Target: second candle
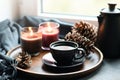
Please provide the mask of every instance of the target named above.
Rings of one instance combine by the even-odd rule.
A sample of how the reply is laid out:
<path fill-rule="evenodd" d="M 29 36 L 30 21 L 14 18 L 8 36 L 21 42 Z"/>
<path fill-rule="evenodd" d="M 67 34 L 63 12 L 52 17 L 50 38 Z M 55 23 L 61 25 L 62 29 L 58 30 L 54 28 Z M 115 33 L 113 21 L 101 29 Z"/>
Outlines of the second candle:
<path fill-rule="evenodd" d="M 41 27 L 42 31 L 42 49 L 47 50 L 49 50 L 49 45 L 53 42 L 58 40 L 59 36 L 59 24 L 55 22 L 45 22 L 41 23 L 39 27 Z"/>

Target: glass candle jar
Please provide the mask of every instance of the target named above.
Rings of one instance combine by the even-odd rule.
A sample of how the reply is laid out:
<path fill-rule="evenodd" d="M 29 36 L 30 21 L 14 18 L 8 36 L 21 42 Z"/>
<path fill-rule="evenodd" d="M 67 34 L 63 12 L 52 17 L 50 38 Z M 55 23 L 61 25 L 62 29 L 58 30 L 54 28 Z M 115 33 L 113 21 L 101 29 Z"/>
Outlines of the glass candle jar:
<path fill-rule="evenodd" d="M 49 46 L 52 42 L 57 41 L 58 41 L 59 35 L 59 24 L 55 22 L 44 22 L 39 25 L 39 26 L 42 32 L 42 49 L 45 50 L 49 50 L 50 49 Z"/>
<path fill-rule="evenodd" d="M 41 33 L 38 29 L 37 27 L 24 27 L 21 32 L 21 37 L 20 35 L 21 40 L 21 44 L 22 48 L 23 51 L 28 53 L 33 56 L 35 56 L 39 54 L 41 49 L 41 43 L 42 37 Z"/>

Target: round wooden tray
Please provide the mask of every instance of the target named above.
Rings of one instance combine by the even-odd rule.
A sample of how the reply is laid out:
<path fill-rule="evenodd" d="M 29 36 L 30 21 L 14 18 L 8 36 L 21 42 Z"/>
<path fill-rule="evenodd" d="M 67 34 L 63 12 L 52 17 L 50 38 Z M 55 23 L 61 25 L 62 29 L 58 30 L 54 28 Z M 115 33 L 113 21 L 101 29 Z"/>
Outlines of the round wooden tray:
<path fill-rule="evenodd" d="M 93 51 L 90 52 L 89 58 L 86 59 L 84 63 L 83 68 L 79 70 L 70 72 L 60 73 L 50 72 L 44 69 L 43 68 L 42 57 L 46 54 L 50 52 L 48 51 L 41 51 L 39 55 L 35 57 L 32 57 L 32 63 L 30 68 L 28 69 L 23 69 L 19 67 L 17 67 L 17 69 L 27 74 L 29 74 L 35 76 L 41 77 L 45 78 L 44 77 L 56 79 L 56 78 L 60 79 L 61 78 L 72 78 L 77 76 L 81 77 L 89 74 L 93 72 L 100 67 L 101 64 L 103 60 L 103 56 L 102 52 L 98 49 L 99 48 L 93 47 Z M 7 53 L 7 55 L 13 58 L 16 58 L 21 51 L 21 47 L 19 46 L 11 50 Z"/>

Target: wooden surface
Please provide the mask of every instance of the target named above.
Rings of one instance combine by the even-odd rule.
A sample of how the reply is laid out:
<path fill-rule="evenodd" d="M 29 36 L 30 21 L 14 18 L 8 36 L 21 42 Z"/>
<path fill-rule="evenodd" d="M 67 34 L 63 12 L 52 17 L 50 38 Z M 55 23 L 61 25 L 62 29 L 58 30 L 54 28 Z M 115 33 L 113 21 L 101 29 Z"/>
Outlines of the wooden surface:
<path fill-rule="evenodd" d="M 41 51 L 39 55 L 35 57 L 32 57 L 32 63 L 30 68 L 28 69 L 24 69 L 17 67 L 17 68 L 19 72 L 17 73 L 21 73 L 25 75 L 28 75 L 39 78 L 43 78 L 58 79 L 65 79 L 77 77 L 77 76 L 82 77 L 94 72 L 99 68 L 103 60 L 103 56 L 100 50 L 95 47 L 93 48 L 93 52 L 90 53 L 89 58 L 86 59 L 82 69 L 80 68 L 79 70 L 71 72 L 61 73 L 50 72 L 44 69 L 43 67 L 42 58 L 45 54 L 49 53 L 49 51 Z M 16 58 L 16 57 L 21 51 L 21 47 L 19 46 L 15 48 L 8 52 L 7 55 L 11 57 Z"/>

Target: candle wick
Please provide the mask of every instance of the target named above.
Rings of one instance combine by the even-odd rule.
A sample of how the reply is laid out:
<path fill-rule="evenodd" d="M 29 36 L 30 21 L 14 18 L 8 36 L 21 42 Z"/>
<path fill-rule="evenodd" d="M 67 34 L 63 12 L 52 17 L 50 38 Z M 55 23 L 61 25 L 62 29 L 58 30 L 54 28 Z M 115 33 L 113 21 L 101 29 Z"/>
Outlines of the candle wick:
<path fill-rule="evenodd" d="M 54 31 L 50 30 L 47 30 L 47 33 L 52 33 Z"/>
<path fill-rule="evenodd" d="M 53 31 L 51 27 L 49 26 L 47 29 L 47 33 L 52 33 Z"/>

